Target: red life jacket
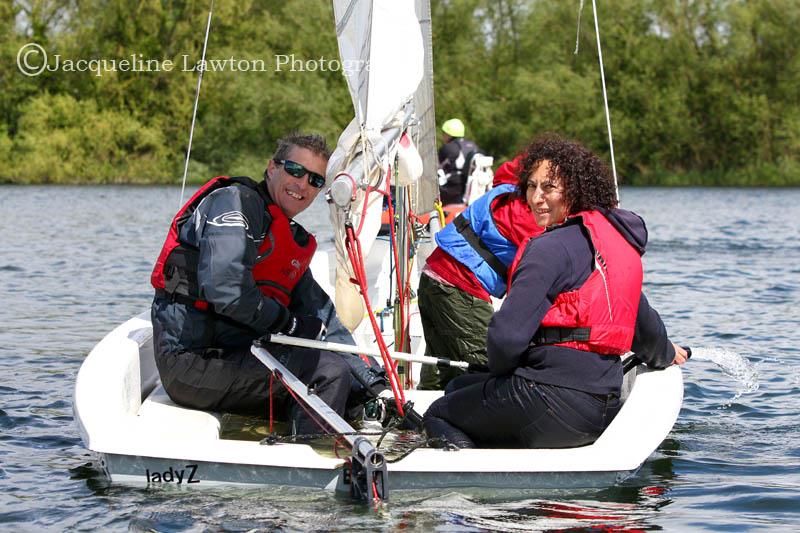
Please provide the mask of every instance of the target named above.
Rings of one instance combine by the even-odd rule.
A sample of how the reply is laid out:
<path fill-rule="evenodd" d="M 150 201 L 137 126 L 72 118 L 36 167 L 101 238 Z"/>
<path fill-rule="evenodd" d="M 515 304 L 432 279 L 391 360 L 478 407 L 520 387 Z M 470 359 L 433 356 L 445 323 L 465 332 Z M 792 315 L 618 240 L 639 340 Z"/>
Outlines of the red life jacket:
<path fill-rule="evenodd" d="M 257 260 L 252 273 L 258 287 L 264 295 L 276 299 L 285 306 L 289 304 L 292 290 L 308 268 L 315 252 L 317 244 L 314 236 L 303 231 L 303 235 L 307 237 L 305 245 L 299 244 L 293 234 L 289 219 L 276 204 L 268 204 L 267 209 L 273 219 L 263 243 L 259 248 Z"/>
<path fill-rule="evenodd" d="M 622 355 L 630 350 L 633 339 L 643 279 L 642 263 L 639 253 L 614 227 L 603 214 L 597 211 L 583 211 L 571 217 L 578 220 L 588 232 L 595 255 L 594 269 L 582 286 L 577 289 L 559 294 L 542 320 L 533 340 L 536 345 L 553 344 L 606 355 Z M 509 276 L 509 285 L 525 247 L 521 246 Z"/>
<path fill-rule="evenodd" d="M 238 183 L 256 190 L 265 202 L 271 221 L 263 242 L 259 248 L 256 263 L 252 270 L 256 284 L 265 296 L 276 299 L 285 306 L 289 304 L 292 290 L 309 266 L 316 249 L 316 240 L 301 227 L 297 226 L 297 238 L 293 232 L 290 219 L 258 188 L 258 183 L 247 177 L 218 176 L 203 185 L 178 212 L 173 219 L 167 237 L 151 274 L 151 284 L 158 291 L 162 291 L 177 301 L 207 311 L 209 304 L 199 298 L 199 289 L 197 283 L 197 271 L 199 251 L 194 247 L 180 242 L 178 237 L 181 225 L 190 218 L 202 200 L 216 189 Z M 280 253 L 272 253 L 277 249 Z"/>

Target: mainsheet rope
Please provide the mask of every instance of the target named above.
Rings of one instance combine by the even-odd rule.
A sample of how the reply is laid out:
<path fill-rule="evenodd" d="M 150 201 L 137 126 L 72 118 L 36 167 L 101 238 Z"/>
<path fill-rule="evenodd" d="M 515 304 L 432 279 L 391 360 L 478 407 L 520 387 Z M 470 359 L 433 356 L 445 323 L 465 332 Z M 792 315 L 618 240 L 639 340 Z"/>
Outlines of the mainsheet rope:
<path fill-rule="evenodd" d="M 405 328 L 408 312 L 408 299 L 405 292 L 410 288 L 410 281 L 404 284 L 400 278 L 399 261 L 399 255 L 394 227 L 394 207 L 391 201 L 391 182 L 392 166 L 390 165 L 386 174 L 385 190 L 370 184 L 366 189 L 358 227 L 354 232 L 351 224 L 346 229 L 346 236 L 345 245 L 355 277 L 350 281 L 358 286 L 366 307 L 387 374 L 399 413 L 403 416 L 403 406 L 405 399 L 396 366 L 382 337 L 382 332 L 374 316 L 367 288 L 367 280 L 363 256 L 361 250 L 359 237 L 365 220 L 369 197 L 369 193 L 375 192 L 384 196 L 387 200 L 390 219 L 390 234 L 392 255 L 395 265 L 395 272 L 398 291 L 398 309 L 395 311 L 400 313 L 401 328 Z"/>

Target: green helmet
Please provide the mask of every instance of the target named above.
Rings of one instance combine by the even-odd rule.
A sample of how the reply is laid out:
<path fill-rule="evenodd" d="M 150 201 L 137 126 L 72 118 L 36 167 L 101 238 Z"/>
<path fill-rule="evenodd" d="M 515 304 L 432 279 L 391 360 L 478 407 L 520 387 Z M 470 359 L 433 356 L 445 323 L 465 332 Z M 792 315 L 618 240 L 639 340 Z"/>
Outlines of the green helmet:
<path fill-rule="evenodd" d="M 465 133 L 465 127 L 462 121 L 457 118 L 447 120 L 442 127 L 442 131 L 452 137 L 457 137 L 455 138 L 463 137 Z"/>

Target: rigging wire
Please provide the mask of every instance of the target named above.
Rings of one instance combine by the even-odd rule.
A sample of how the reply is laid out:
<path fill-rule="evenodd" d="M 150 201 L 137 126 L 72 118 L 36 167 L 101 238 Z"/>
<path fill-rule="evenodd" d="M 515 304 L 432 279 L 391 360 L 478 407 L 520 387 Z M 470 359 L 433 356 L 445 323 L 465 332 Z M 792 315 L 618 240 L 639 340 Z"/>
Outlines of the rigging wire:
<path fill-rule="evenodd" d="M 576 34 L 576 38 L 575 49 L 573 53 L 575 55 L 577 55 L 579 51 L 579 41 L 580 35 L 581 19 L 582 13 L 584 6 L 584 0 L 580 0 L 578 15 Z"/>
<path fill-rule="evenodd" d="M 615 158 L 612 134 L 610 114 L 608 103 L 601 45 L 596 0 L 592 0 L 594 20 L 600 70 L 602 85 L 602 89 L 605 112 L 609 141 L 610 152 L 615 191 L 617 201 L 619 201 L 619 196 L 618 181 L 615 163 Z"/>
<path fill-rule="evenodd" d="M 192 145 L 197 111 L 202 80 L 205 69 L 205 60 L 208 40 L 210 32 L 214 0 L 211 0 L 209 10 L 206 29 L 203 46 L 202 55 L 199 72 L 193 109 L 189 138 L 186 155 L 179 204 L 179 208 L 183 205 L 183 201 Z"/>

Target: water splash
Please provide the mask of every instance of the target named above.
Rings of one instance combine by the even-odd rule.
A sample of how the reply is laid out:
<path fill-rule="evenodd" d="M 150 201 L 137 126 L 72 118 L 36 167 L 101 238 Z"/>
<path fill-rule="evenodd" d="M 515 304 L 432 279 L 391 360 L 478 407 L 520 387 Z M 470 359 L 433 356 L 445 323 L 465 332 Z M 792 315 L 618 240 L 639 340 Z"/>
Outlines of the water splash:
<path fill-rule="evenodd" d="M 746 393 L 755 392 L 759 387 L 759 378 L 757 369 L 750 361 L 740 354 L 732 350 L 725 348 L 707 347 L 692 347 L 692 360 L 710 361 L 717 365 L 724 374 L 732 378 L 739 384 L 739 388 L 736 393 L 731 402 L 736 400 Z"/>

